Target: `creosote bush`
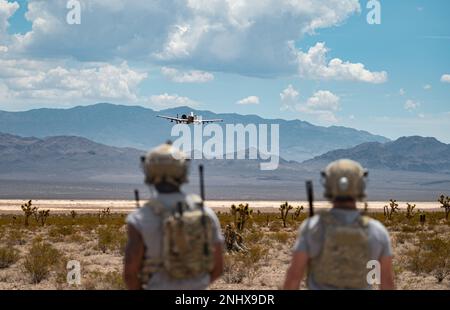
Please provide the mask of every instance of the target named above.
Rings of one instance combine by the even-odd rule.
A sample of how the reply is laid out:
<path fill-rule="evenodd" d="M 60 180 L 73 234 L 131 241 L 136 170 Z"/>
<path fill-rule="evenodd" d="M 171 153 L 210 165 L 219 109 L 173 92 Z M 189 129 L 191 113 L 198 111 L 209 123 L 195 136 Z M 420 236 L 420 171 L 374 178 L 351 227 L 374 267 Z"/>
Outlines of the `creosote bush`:
<path fill-rule="evenodd" d="M 19 257 L 18 251 L 15 248 L 7 246 L 4 246 L 0 247 L 0 269 L 6 268 L 15 263 L 18 261 Z"/>
<path fill-rule="evenodd" d="M 61 255 L 58 250 L 54 248 L 51 244 L 43 241 L 39 238 L 36 238 L 33 242 L 29 251 L 24 260 L 23 265 L 26 271 L 31 277 L 32 283 L 39 283 L 43 280 L 46 279 L 49 274 L 52 267 L 57 263 L 59 258 Z"/>

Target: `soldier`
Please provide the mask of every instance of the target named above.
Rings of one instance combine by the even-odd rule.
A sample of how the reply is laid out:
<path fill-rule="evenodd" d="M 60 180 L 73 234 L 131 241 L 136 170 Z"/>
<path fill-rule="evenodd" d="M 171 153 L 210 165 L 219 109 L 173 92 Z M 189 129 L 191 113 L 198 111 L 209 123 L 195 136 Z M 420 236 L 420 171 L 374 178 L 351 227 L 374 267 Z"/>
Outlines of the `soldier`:
<path fill-rule="evenodd" d="M 299 235 L 293 250 L 293 257 L 285 279 L 284 289 L 298 289 L 306 269 L 307 271 L 307 285 L 309 289 L 371 289 L 372 280 L 379 285 L 380 289 L 394 289 L 392 265 L 392 252 L 389 234 L 384 226 L 378 221 L 364 216 L 356 208 L 356 202 L 365 199 L 365 179 L 368 173 L 355 161 L 343 159 L 330 163 L 322 174 L 325 189 L 324 196 L 331 201 L 333 206 L 331 210 L 314 216 L 303 222 L 299 230 Z"/>
<path fill-rule="evenodd" d="M 187 182 L 188 166 L 189 162 L 182 153 L 168 142 L 150 151 L 143 160 L 143 166 L 146 184 L 153 186 L 156 190 L 155 197 L 127 217 L 128 231 L 128 242 L 126 247 L 124 273 L 124 279 L 128 289 L 204 289 L 221 275 L 223 268 L 223 238 L 218 219 L 211 209 L 203 206 L 203 201 L 197 195 L 186 195 L 180 189 L 181 185 Z"/>

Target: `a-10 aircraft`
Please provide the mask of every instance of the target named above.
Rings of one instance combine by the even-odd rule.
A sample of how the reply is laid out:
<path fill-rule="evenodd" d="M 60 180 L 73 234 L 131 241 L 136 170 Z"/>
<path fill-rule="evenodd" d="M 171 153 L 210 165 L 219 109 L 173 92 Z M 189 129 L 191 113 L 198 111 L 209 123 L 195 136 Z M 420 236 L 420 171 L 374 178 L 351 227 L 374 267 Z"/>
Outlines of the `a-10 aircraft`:
<path fill-rule="evenodd" d="M 195 115 L 192 111 L 189 115 L 183 114 L 180 119 L 180 117 L 178 117 L 178 113 L 176 117 L 173 117 L 160 115 L 156 116 L 162 118 L 172 121 L 170 122 L 175 122 L 178 124 L 203 124 L 217 122 L 223 122 L 223 120 L 221 119 L 203 119 L 197 115 Z"/>

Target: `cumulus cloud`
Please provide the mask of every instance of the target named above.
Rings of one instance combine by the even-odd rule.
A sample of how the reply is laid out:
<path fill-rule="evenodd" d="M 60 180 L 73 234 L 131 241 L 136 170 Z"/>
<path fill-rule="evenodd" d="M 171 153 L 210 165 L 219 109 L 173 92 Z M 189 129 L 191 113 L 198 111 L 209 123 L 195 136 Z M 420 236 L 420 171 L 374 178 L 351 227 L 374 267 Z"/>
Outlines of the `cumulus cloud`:
<path fill-rule="evenodd" d="M 162 75 L 171 81 L 178 83 L 205 83 L 214 80 L 214 75 L 208 72 L 199 71 L 195 70 L 184 72 L 178 70 L 174 68 L 162 67 L 161 70 Z"/>
<path fill-rule="evenodd" d="M 444 74 L 443 76 L 442 74 L 441 81 L 441 82 L 446 83 L 450 83 L 450 74 Z"/>
<path fill-rule="evenodd" d="M 176 94 L 172 94 L 164 93 L 165 94 L 151 96 L 149 101 L 151 105 L 152 105 L 159 108 L 168 108 L 180 106 L 186 106 L 195 107 L 199 105 L 199 103 L 187 97 L 180 96 Z"/>
<path fill-rule="evenodd" d="M 320 90 L 316 92 L 304 102 L 301 101 L 299 97 L 299 93 L 291 84 L 287 88 L 280 93 L 281 103 L 281 110 L 288 110 L 295 111 L 316 116 L 320 122 L 335 123 L 338 121 L 335 114 L 340 108 L 340 98 L 331 92 L 326 90 Z"/>
<path fill-rule="evenodd" d="M 235 103 L 241 105 L 253 105 L 261 103 L 259 97 L 255 96 L 250 96 L 245 98 L 244 98 Z"/>
<path fill-rule="evenodd" d="M 15 13 L 18 8 L 19 10 L 19 4 L 16 2 L 9 2 L 5 0 L 0 0 L 0 45 L 6 41 L 8 37 L 7 30 L 9 26 L 8 19 Z"/>
<path fill-rule="evenodd" d="M 62 103 L 76 102 L 80 100 L 105 100 L 118 101 L 122 100 L 131 101 L 135 101 L 139 99 L 137 92 L 138 85 L 147 77 L 147 74 L 135 71 L 130 68 L 126 62 L 116 66 L 108 64 L 100 64 L 74 69 L 75 68 L 68 69 L 61 65 L 51 66 L 47 63 L 37 61 L 8 59 L 0 59 L 0 67 L 2 67 L 0 74 L 0 85 L 3 94 L 7 95 L 7 100 L 21 100 L 25 99 L 38 101 L 42 103 L 58 101 Z"/>
<path fill-rule="evenodd" d="M 424 90 L 431 90 L 432 88 L 433 87 L 429 84 L 425 84 L 427 85 L 424 85 L 423 89 L 424 87 Z"/>
<path fill-rule="evenodd" d="M 81 61 L 108 61 L 112 59 L 143 60 L 167 66 L 188 67 L 203 71 L 216 71 L 229 72 L 252 76 L 275 76 L 299 74 L 307 78 L 350 80 L 378 83 L 385 81 L 387 77 L 385 72 L 370 72 L 363 64 L 346 61 L 336 58 L 326 62 L 326 48 L 322 42 L 304 53 L 295 48 L 293 43 L 318 29 L 337 26 L 344 22 L 348 17 L 360 11 L 359 0 L 295 0 L 259 0 L 239 1 L 227 0 L 151 1 L 137 0 L 133 2 L 93 0 L 82 1 L 82 25 L 68 25 L 65 20 L 67 12 L 64 1 L 51 1 L 29 0 L 27 18 L 32 22 L 32 30 L 26 34 L 14 36 L 13 51 L 36 57 L 72 57 Z M 188 74 L 180 80 L 197 79 Z M 109 37 L 104 33 L 115 33 Z"/>
<path fill-rule="evenodd" d="M 287 88 L 283 90 L 280 94 L 281 104 L 281 110 L 284 111 L 288 110 L 293 111 L 295 110 L 297 105 L 299 102 L 299 96 L 300 94 L 290 83 Z"/>
<path fill-rule="evenodd" d="M 407 93 L 406 92 L 402 87 L 399 91 L 399 95 L 402 96 L 403 96 Z"/>
<path fill-rule="evenodd" d="M 334 58 L 327 62 L 327 54 L 329 50 L 325 45 L 325 43 L 317 43 L 315 46 L 310 48 L 307 53 L 298 52 L 298 58 L 299 74 L 305 78 L 320 79 L 351 80 L 372 83 L 383 83 L 387 81 L 387 74 L 385 71 L 379 72 L 372 72 L 366 69 L 364 65 L 360 63 L 352 63 L 347 61 L 343 61 L 338 58 Z"/>
<path fill-rule="evenodd" d="M 409 99 L 405 102 L 404 107 L 405 109 L 409 111 L 411 111 L 415 110 L 420 107 L 420 102 L 415 101 L 410 99 Z"/>

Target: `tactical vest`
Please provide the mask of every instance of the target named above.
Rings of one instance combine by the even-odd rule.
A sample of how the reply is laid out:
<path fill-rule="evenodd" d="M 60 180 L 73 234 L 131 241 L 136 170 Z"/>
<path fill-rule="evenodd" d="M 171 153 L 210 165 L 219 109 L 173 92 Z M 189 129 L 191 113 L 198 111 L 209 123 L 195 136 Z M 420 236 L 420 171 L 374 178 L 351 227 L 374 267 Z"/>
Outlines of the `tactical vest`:
<path fill-rule="evenodd" d="M 149 201 L 146 207 L 152 208 L 153 212 L 161 217 L 163 230 L 162 245 L 162 256 L 158 258 L 152 258 L 144 260 L 141 276 L 142 283 L 147 283 L 152 273 L 164 271 L 173 279 L 184 279 L 193 278 L 202 274 L 211 272 L 213 268 L 213 241 L 212 230 L 213 228 L 211 218 L 205 214 L 201 207 L 202 202 L 198 196 L 190 195 L 185 201 L 179 202 L 172 212 L 168 211 L 159 201 L 155 200 Z"/>
<path fill-rule="evenodd" d="M 370 259 L 368 228 L 369 217 L 360 215 L 353 223 L 347 224 L 342 223 L 335 218 L 332 213 L 327 212 L 319 215 L 319 229 L 323 234 L 323 246 L 320 254 L 316 257 L 311 259 L 308 268 L 308 277 L 312 277 L 316 283 L 341 289 L 364 289 L 368 287 L 367 278 L 368 269 L 367 264 Z"/>

